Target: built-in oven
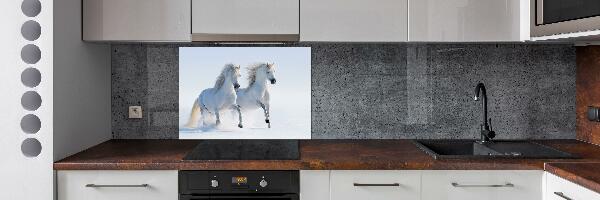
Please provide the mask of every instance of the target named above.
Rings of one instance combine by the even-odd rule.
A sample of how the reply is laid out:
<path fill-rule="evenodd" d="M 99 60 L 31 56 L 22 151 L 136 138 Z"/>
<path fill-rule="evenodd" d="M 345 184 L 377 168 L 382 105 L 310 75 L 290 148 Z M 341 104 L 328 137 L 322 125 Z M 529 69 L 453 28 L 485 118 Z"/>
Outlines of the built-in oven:
<path fill-rule="evenodd" d="M 548 36 L 552 35 L 572 33 L 596 30 L 600 29 L 600 0 L 532 0 L 532 7 L 531 20 L 532 24 L 531 33 L 532 37 Z"/>
<path fill-rule="evenodd" d="M 239 200 L 250 199 L 257 200 L 261 199 L 270 200 L 299 200 L 299 171 L 179 171 L 179 200 L 205 200 L 209 199 L 226 200 Z"/>

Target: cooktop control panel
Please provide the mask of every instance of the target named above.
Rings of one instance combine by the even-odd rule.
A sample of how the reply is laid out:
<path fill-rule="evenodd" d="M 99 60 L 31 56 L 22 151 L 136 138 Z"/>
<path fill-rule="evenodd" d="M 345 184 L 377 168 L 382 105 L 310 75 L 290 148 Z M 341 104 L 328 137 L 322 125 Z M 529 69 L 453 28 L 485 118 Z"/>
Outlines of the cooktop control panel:
<path fill-rule="evenodd" d="M 221 194 L 244 193 L 295 193 L 299 192 L 299 171 L 179 171 L 179 186 L 180 194 Z"/>

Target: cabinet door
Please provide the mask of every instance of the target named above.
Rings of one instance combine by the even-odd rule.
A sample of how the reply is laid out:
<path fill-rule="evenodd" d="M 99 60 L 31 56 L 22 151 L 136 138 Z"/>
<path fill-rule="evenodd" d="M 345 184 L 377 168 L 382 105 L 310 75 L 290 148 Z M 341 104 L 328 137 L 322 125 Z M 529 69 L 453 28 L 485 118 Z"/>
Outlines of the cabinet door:
<path fill-rule="evenodd" d="M 331 200 L 400 200 L 420 200 L 420 171 L 390 171 L 378 170 L 374 171 L 362 170 L 333 170 L 331 173 Z"/>
<path fill-rule="evenodd" d="M 296 41 L 298 40 L 299 28 L 299 0 L 192 0 L 192 29 L 194 41 L 212 41 L 227 40 L 231 41 L 246 40 L 261 40 L 261 38 L 267 38 L 263 40 L 277 40 L 277 38 L 294 37 Z"/>
<path fill-rule="evenodd" d="M 408 0 L 301 0 L 300 41 L 324 41 L 357 42 L 398 42 L 407 41 Z"/>
<path fill-rule="evenodd" d="M 300 170 L 300 199 L 305 200 L 329 200 L 330 188 L 329 189 L 330 183 L 330 170 Z"/>
<path fill-rule="evenodd" d="M 58 200 L 83 200 L 87 199 L 102 200 L 178 200 L 178 175 L 177 171 L 154 171 L 150 170 L 138 171 L 95 171 L 97 170 L 87 171 L 82 170 L 78 171 L 57 171 L 57 190 Z M 145 187 L 141 184 L 147 184 Z"/>
<path fill-rule="evenodd" d="M 190 0 L 83 0 L 83 40 L 90 41 L 190 41 L 191 33 L 191 15 Z"/>
<path fill-rule="evenodd" d="M 542 200 L 542 185 L 543 171 L 520 171 L 516 170 L 498 171 L 474 171 L 450 171 L 445 170 L 441 171 L 423 171 L 422 183 L 423 187 L 422 200 L 505 200 L 509 199 L 522 200 Z"/>
<path fill-rule="evenodd" d="M 552 174 L 546 172 L 546 188 L 544 194 L 544 200 L 563 200 L 567 199 L 580 200 L 600 200 L 600 194 L 583 187 Z"/>
<path fill-rule="evenodd" d="M 460 0 L 410 0 L 409 7 L 409 41 L 458 42 L 497 41 L 520 41 L 529 39 L 529 1 L 525 0 L 478 0 L 474 1 Z"/>

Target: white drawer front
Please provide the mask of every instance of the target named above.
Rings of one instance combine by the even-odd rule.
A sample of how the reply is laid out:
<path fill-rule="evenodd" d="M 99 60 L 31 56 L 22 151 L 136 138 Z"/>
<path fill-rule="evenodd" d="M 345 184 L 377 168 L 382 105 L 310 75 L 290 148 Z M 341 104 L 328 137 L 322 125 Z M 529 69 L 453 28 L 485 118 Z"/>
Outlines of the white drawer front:
<path fill-rule="evenodd" d="M 561 178 L 555 175 L 546 172 L 546 189 L 544 195 L 544 200 L 564 200 L 568 199 L 577 200 L 600 200 L 600 194 L 578 185 L 567 180 Z"/>
<path fill-rule="evenodd" d="M 79 170 L 75 171 L 57 171 L 57 186 L 58 200 L 178 200 L 178 175 L 177 171 L 152 171 L 148 170 L 142 171 L 86 171 Z M 134 186 L 148 183 L 148 187 L 120 187 L 123 186 Z M 94 184 L 98 186 L 109 186 L 107 187 L 85 187 L 89 184 Z"/>
<path fill-rule="evenodd" d="M 303 200 L 329 200 L 330 194 L 330 170 L 300 170 L 300 198 Z"/>
<path fill-rule="evenodd" d="M 340 170 L 341 171 L 335 170 L 331 172 L 331 200 L 400 200 L 420 200 L 420 171 L 379 171 L 356 170 L 352 171 Z M 361 184 L 398 184 L 398 186 L 355 186 L 354 183 Z"/>
<path fill-rule="evenodd" d="M 445 170 L 443 171 L 423 171 L 422 183 L 423 187 L 422 200 L 505 200 L 509 199 L 520 200 L 542 200 L 542 185 L 543 171 L 519 171 L 515 170 L 505 171 L 487 171 L 474 170 L 464 171 Z"/>

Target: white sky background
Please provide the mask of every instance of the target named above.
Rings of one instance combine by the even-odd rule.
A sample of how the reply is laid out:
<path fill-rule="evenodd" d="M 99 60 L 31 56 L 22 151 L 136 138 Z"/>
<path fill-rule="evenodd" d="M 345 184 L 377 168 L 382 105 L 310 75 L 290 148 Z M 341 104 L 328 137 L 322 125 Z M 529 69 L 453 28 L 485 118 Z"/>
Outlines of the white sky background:
<path fill-rule="evenodd" d="M 311 61 L 310 48 L 306 47 L 180 47 L 179 52 L 179 111 L 180 139 L 309 139 L 311 134 Z M 238 80 L 242 88 L 248 87 L 246 67 L 255 62 L 273 62 L 276 66 L 274 75 L 277 80 L 275 86 L 268 83 L 271 96 L 271 129 L 267 129 L 262 111 L 253 113 L 243 113 L 244 129 L 237 128 L 237 117 L 232 117 L 229 112 L 222 114 L 222 125 L 218 129 L 209 131 L 195 130 L 189 130 L 181 127 L 188 120 L 193 102 L 204 89 L 213 87 L 216 79 L 225 64 L 230 63 L 242 65 L 242 77 Z"/>

